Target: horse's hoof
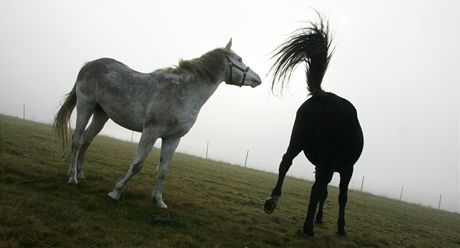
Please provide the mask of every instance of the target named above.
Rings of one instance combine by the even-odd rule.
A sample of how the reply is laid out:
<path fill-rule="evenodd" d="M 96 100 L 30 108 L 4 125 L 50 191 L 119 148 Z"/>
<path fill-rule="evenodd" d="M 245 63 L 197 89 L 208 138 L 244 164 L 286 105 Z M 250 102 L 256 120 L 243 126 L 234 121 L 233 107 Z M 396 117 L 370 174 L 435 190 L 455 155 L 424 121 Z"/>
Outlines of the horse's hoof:
<path fill-rule="evenodd" d="M 117 203 L 119 199 L 119 198 L 116 193 L 112 192 L 111 192 L 107 194 L 107 201 L 110 203 Z"/>
<path fill-rule="evenodd" d="M 76 177 L 70 177 L 67 183 L 70 184 L 76 184 L 74 185 L 78 184 L 78 181 Z"/>
<path fill-rule="evenodd" d="M 276 206 L 276 203 L 271 197 L 266 199 L 264 205 L 264 209 L 265 213 L 270 214 L 275 210 Z"/>
<path fill-rule="evenodd" d="M 337 230 L 337 235 L 340 237 L 346 237 L 346 232 L 343 230 L 339 230 L 338 232 Z"/>
<path fill-rule="evenodd" d="M 297 233 L 298 235 L 302 236 L 302 237 L 307 239 L 311 239 L 315 238 L 315 235 L 313 231 L 309 232 L 301 231 L 303 230 L 298 230 Z"/>
<path fill-rule="evenodd" d="M 303 230 L 304 236 L 314 238 L 312 237 L 316 237 L 315 236 L 313 229 L 314 228 L 303 228 Z"/>
<path fill-rule="evenodd" d="M 169 207 L 162 201 L 156 201 L 155 199 L 155 206 L 160 209 L 166 209 Z"/>
<path fill-rule="evenodd" d="M 319 219 L 315 220 L 315 223 L 320 225 L 324 223 L 323 222 L 322 220 L 317 220 Z"/>
<path fill-rule="evenodd" d="M 109 196 L 106 197 L 108 203 L 111 204 L 115 204 L 119 201 Z"/>
<path fill-rule="evenodd" d="M 77 178 L 82 179 L 86 179 L 85 175 L 84 175 L 83 171 L 77 173 Z"/>

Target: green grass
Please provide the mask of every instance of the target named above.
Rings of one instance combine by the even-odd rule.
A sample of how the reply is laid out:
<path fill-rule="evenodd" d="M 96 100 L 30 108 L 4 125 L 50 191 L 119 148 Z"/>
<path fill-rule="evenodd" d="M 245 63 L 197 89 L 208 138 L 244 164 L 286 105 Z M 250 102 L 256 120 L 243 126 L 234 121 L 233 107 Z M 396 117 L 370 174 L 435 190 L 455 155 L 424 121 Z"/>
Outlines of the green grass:
<path fill-rule="evenodd" d="M 299 232 L 302 228 L 312 182 L 287 177 L 277 211 L 267 216 L 263 211 L 263 203 L 274 185 L 276 175 L 177 153 L 173 158 L 163 197 L 168 206 L 169 210 L 159 210 L 154 208 L 150 198 L 155 180 L 154 167 L 157 163 L 159 153 L 156 149 L 150 154 L 143 170 L 129 182 L 118 203 L 112 204 L 106 200 L 106 193 L 112 190 L 115 183 L 127 170 L 135 152 L 136 144 L 117 140 L 102 136 L 97 137 L 88 151 L 85 163 L 86 180 L 75 186 L 66 184 L 69 155 L 61 156 L 50 126 L 0 115 L 0 247 L 460 247 L 460 215 L 354 191 L 350 191 L 347 209 L 347 238 L 336 237 L 337 201 L 337 188 L 331 187 L 325 210 L 325 224 L 315 227 L 316 239 L 306 239 Z M 170 219 L 169 223 L 151 223 L 151 215 Z"/>

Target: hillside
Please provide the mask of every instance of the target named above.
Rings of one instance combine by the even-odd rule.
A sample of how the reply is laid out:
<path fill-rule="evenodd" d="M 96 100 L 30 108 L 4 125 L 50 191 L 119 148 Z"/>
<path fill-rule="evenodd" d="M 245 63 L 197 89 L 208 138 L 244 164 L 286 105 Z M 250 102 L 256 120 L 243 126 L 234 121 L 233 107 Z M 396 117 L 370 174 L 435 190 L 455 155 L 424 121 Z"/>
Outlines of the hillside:
<path fill-rule="evenodd" d="M 428 208 L 354 191 L 349 192 L 347 211 L 347 238 L 340 238 L 335 235 L 337 215 L 337 189 L 331 186 L 325 208 L 325 224 L 316 227 L 316 239 L 306 239 L 299 232 L 302 228 L 308 201 L 311 182 L 286 177 L 283 195 L 277 210 L 271 215 L 266 215 L 263 210 L 263 203 L 275 183 L 276 175 L 177 153 L 172 161 L 163 197 L 170 209 L 161 211 L 153 208 L 150 197 L 155 179 L 154 170 L 160 153 L 155 149 L 150 155 L 142 171 L 132 179 L 116 204 L 109 203 L 106 199 L 107 192 L 111 191 L 116 181 L 127 171 L 137 145 L 99 135 L 88 149 L 85 166 L 86 180 L 81 180 L 78 186 L 66 184 L 69 154 L 61 155 L 49 125 L 41 124 L 0 115 L 0 247 L 460 247 L 460 215 Z M 152 215 L 160 218 L 167 221 L 154 221 Z"/>

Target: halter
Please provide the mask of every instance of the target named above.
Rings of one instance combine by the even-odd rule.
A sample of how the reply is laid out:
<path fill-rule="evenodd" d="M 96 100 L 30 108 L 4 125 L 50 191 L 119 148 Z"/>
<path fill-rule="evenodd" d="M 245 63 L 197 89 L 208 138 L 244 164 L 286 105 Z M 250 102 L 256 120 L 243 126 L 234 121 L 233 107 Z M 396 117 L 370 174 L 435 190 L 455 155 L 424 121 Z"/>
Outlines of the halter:
<path fill-rule="evenodd" d="M 233 67 L 234 67 L 242 72 L 243 72 L 243 77 L 240 83 L 238 84 L 233 84 L 239 86 L 241 86 L 240 87 L 244 85 L 244 82 L 246 78 L 247 74 L 247 73 L 250 69 L 250 67 L 248 66 L 245 68 L 242 67 L 232 62 L 230 58 L 227 57 L 227 59 L 229 64 L 230 70 L 230 76 L 229 81 L 233 83 L 232 76 Z"/>

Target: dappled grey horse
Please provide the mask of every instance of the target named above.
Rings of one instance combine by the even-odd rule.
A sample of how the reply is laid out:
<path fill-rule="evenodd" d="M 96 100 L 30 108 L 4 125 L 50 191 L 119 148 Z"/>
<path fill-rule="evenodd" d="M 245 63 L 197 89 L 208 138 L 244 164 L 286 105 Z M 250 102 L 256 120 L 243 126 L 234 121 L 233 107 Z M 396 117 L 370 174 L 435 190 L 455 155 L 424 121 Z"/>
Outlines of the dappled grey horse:
<path fill-rule="evenodd" d="M 70 164 L 68 173 L 69 177 L 68 184 L 78 184 L 77 178 L 84 178 L 83 169 L 83 162 L 86 151 L 92 140 L 101 130 L 109 118 L 121 126 L 134 131 L 142 132 L 135 157 L 126 175 L 117 182 L 113 191 L 107 194 L 111 199 L 118 200 L 122 190 L 130 179 L 141 170 L 147 156 L 158 138 L 162 138 L 160 161 L 157 171 L 157 179 L 152 197 L 157 207 L 162 208 L 168 208 L 162 198 L 162 194 L 169 163 L 182 137 L 191 129 L 197 118 L 200 109 L 223 81 L 232 85 L 257 87 L 262 81 L 256 73 L 243 63 L 241 57 L 231 50 L 231 39 L 225 48 L 218 48 L 208 52 L 200 57 L 190 60 L 180 60 L 178 67 L 159 69 L 149 73 L 140 73 L 113 59 L 104 58 L 88 62 L 80 71 L 75 84 L 55 118 L 54 128 L 63 145 L 68 141 L 69 120 L 75 105 L 77 109 L 76 124 L 72 139 Z M 91 117 L 91 123 L 86 127 Z"/>

